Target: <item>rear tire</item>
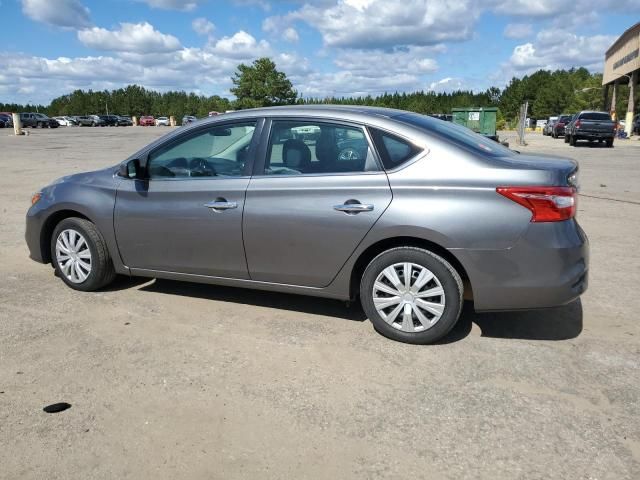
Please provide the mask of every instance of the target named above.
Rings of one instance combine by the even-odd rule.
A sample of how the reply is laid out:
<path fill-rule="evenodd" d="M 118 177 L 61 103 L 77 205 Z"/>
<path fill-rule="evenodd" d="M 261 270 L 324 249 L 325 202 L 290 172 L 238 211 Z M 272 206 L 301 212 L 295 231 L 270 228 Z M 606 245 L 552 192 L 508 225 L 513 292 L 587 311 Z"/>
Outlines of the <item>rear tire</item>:
<path fill-rule="evenodd" d="M 606 140 L 606 147 L 609 148 L 613 148 L 614 139 L 612 138 L 610 138 Z"/>
<path fill-rule="evenodd" d="M 462 310 L 463 294 L 463 285 L 459 274 L 445 259 L 427 250 L 407 246 L 394 248 L 381 253 L 370 262 L 362 277 L 360 285 L 360 298 L 364 310 L 376 330 L 385 337 L 401 342 L 413 344 L 429 344 L 437 341 L 449 333 L 456 323 Z M 409 272 L 408 280 L 404 278 L 405 272 Z"/>
<path fill-rule="evenodd" d="M 565 133 L 564 138 L 564 143 L 569 143 L 569 135 Z"/>
<path fill-rule="evenodd" d="M 106 243 L 95 225 L 86 219 L 71 217 L 61 221 L 54 230 L 50 243 L 52 263 L 58 276 L 71 288 L 82 291 L 93 291 L 101 288 L 112 282 L 116 275 Z"/>
<path fill-rule="evenodd" d="M 577 142 L 577 138 L 573 135 L 569 137 L 569 143 L 570 145 L 575 147 Z"/>

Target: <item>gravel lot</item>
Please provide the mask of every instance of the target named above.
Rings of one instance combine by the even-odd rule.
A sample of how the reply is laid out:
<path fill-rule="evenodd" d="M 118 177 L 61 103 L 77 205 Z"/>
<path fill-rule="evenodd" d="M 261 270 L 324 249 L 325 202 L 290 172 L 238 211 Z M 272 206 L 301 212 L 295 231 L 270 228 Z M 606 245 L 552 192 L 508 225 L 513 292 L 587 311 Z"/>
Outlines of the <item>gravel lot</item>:
<path fill-rule="evenodd" d="M 29 136 L 15 137 L 0 129 L 0 248 L 0 479 L 50 479 L 423 478 L 436 479 L 640 479 L 640 297 L 637 293 L 640 277 L 640 140 L 617 141 L 614 149 L 567 146 L 561 141 L 531 133 L 525 150 L 573 157 L 580 161 L 582 187 L 578 218 L 591 240 L 590 288 L 580 302 L 547 311 L 474 315 L 469 306 L 452 334 L 440 345 L 423 347 L 392 342 L 375 333 L 359 307 L 328 300 L 166 281 L 120 279 L 112 289 L 96 293 L 76 293 L 54 277 L 52 269 L 29 260 L 24 239 L 24 217 L 32 192 L 58 177 L 113 164 L 170 129 L 133 127 L 125 128 L 34 130 Z M 57 414 L 43 413 L 43 406 L 64 400 L 73 408 Z"/>

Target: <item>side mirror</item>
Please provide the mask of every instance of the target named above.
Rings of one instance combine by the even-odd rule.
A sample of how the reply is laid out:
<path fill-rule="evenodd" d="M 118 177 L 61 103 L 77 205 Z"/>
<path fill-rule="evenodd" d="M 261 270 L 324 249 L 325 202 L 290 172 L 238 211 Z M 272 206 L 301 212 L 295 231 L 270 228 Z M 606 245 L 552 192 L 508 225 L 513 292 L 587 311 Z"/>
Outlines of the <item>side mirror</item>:
<path fill-rule="evenodd" d="M 134 179 L 138 179 L 142 178 L 142 170 L 139 159 L 134 159 L 124 163 L 120 164 L 118 175 L 124 178 Z"/>

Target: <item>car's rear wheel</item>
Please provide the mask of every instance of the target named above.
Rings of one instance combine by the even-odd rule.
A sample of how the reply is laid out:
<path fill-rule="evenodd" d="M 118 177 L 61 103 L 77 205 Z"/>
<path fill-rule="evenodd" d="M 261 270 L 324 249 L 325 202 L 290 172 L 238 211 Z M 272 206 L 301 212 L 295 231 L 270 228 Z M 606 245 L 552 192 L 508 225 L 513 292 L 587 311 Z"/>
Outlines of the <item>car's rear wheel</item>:
<path fill-rule="evenodd" d="M 612 138 L 610 138 L 606 140 L 606 146 L 607 148 L 611 148 L 613 147 L 614 139 Z"/>
<path fill-rule="evenodd" d="M 463 286 L 460 276 L 452 266 L 443 258 L 427 250 L 414 247 L 397 247 L 381 253 L 370 262 L 363 275 L 360 286 L 361 303 L 365 312 L 377 331 L 390 339 L 413 344 L 428 344 L 439 340 L 451 330 L 457 321 L 462 308 Z"/>
<path fill-rule="evenodd" d="M 577 138 L 576 139 L 575 135 L 571 135 L 569 139 L 569 144 L 572 146 L 576 146 Z"/>
<path fill-rule="evenodd" d="M 84 291 L 92 291 L 103 287 L 110 283 L 116 276 L 115 272 L 106 243 L 95 225 L 86 219 L 72 217 L 63 220 L 55 227 L 51 240 L 51 254 L 52 262 L 58 276 L 69 286 L 74 289 Z"/>

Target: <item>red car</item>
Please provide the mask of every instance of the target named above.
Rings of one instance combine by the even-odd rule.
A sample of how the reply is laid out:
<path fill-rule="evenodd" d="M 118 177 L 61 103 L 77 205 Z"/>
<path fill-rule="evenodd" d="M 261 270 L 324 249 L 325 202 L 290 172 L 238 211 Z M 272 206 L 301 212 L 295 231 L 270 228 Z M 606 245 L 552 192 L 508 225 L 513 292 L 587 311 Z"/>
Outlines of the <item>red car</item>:
<path fill-rule="evenodd" d="M 155 120 L 153 116 L 143 116 L 141 117 L 140 118 L 139 125 L 142 126 L 155 126 Z"/>

